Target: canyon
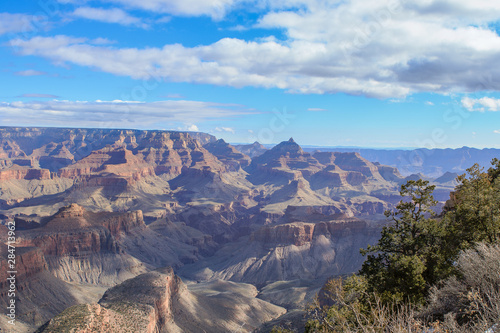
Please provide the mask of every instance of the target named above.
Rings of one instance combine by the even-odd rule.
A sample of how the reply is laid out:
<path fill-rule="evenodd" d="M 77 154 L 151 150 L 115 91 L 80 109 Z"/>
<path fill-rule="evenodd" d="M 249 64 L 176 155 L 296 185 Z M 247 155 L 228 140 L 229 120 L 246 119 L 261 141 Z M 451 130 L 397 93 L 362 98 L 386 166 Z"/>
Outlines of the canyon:
<path fill-rule="evenodd" d="M 263 328 L 264 323 L 292 317 L 299 318 L 303 308 L 328 277 L 350 274 L 358 270 L 364 260 L 358 249 L 377 242 L 382 227 L 387 222 L 383 211 L 393 209 L 400 199 L 399 186 L 407 180 L 396 168 L 367 160 L 356 152 L 305 151 L 291 138 L 268 150 L 258 143 L 243 147 L 231 145 L 209 134 L 188 132 L 104 129 L 22 128 L 2 127 L 0 133 L 0 233 L 1 240 L 0 277 L 5 282 L 8 229 L 4 226 L 9 221 L 16 223 L 16 251 L 19 332 L 50 332 L 72 328 L 78 332 L 94 332 L 96 327 L 102 327 L 102 332 L 198 332 L 201 326 L 206 332 L 251 331 Z M 453 173 L 435 179 L 441 207 L 455 186 Z M 6 306 L 8 299 L 0 283 L 0 306 Z"/>

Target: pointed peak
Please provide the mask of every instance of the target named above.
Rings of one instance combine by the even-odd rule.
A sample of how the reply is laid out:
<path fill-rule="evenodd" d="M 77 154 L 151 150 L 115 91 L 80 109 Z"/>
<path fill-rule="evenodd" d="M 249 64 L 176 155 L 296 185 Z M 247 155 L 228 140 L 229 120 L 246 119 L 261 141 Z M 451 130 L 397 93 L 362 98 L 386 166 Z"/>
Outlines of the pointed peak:
<path fill-rule="evenodd" d="M 215 140 L 215 143 L 220 144 L 226 144 L 225 140 L 221 138 L 220 140 L 219 138 L 216 142 Z"/>
<path fill-rule="evenodd" d="M 292 152 L 301 154 L 304 153 L 301 147 L 291 138 L 290 140 L 282 142 L 272 148 L 273 151 L 288 152 Z"/>
<path fill-rule="evenodd" d="M 288 139 L 290 140 L 283 141 L 281 142 L 277 145 L 274 147 L 279 147 L 283 146 L 290 147 L 300 147 L 293 139 L 293 138 Z"/>

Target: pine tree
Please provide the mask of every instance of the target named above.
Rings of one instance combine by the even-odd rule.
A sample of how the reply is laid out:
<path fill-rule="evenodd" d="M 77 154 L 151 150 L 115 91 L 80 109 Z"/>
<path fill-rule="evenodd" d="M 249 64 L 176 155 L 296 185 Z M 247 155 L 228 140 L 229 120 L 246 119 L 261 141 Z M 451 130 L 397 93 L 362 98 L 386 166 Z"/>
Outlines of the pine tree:
<path fill-rule="evenodd" d="M 437 203 L 432 196 L 435 186 L 431 185 L 426 181 L 420 179 L 416 181 L 411 180 L 401 186 L 400 194 L 403 198 L 397 206 L 395 212 L 386 211 L 386 216 L 391 219 L 391 224 L 383 228 L 380 239 L 377 244 L 361 251 L 367 258 L 362 267 L 360 274 L 366 277 L 370 290 L 376 292 L 381 295 L 383 300 L 399 302 L 422 303 L 431 285 L 450 274 L 452 270 L 452 263 L 445 253 L 447 248 L 445 241 L 445 228 L 440 222 L 433 218 L 435 214 L 430 208 Z"/>
<path fill-rule="evenodd" d="M 500 241 L 500 176 L 500 162 L 497 158 L 492 161 L 493 167 L 486 172 L 477 163 L 468 169 L 466 174 L 460 175 L 457 179 L 460 184 L 457 188 L 456 195 L 456 203 L 454 208 L 446 214 L 447 223 L 454 228 L 453 233 L 460 249 L 466 249 L 471 247 L 478 242 L 494 243 Z"/>

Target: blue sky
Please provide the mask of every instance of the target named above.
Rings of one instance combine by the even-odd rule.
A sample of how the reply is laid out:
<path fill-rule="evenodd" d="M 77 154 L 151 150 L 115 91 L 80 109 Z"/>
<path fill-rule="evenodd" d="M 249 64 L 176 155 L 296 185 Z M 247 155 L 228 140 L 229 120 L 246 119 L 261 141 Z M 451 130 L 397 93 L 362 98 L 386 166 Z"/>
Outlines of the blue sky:
<path fill-rule="evenodd" d="M 0 126 L 113 127 L 117 128 L 199 130 L 236 143 L 275 143 L 293 137 L 299 144 L 325 146 L 402 147 L 452 148 L 465 146 L 500 148 L 500 38 L 499 34 L 500 2 L 485 0 L 345 1 L 295 0 L 41 0 L 37 1 L 5 1 L 0 4 Z"/>

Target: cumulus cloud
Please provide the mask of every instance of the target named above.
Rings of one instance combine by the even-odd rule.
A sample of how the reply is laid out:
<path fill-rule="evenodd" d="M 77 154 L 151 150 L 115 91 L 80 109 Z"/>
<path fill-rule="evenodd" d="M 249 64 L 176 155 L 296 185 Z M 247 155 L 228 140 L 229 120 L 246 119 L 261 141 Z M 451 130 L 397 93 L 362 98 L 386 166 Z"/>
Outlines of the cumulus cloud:
<path fill-rule="evenodd" d="M 138 26 L 147 29 L 148 25 L 144 23 L 138 18 L 132 16 L 123 10 L 118 8 L 113 8 L 109 9 L 88 7 L 80 7 L 75 9 L 72 15 L 76 17 L 99 21 L 109 23 L 115 23 L 127 26 Z"/>
<path fill-rule="evenodd" d="M 252 113 L 242 106 L 231 104 L 224 104 L 199 101 L 177 100 L 155 102 L 117 101 L 66 101 L 54 100 L 43 102 L 27 102 L 17 101 L 10 103 L 0 103 L 0 116 L 5 124 L 65 126 L 124 128 L 146 128 L 161 122 L 175 122 L 191 124 L 186 130 L 198 131 L 197 126 L 192 124 L 216 118 L 227 118 Z"/>
<path fill-rule="evenodd" d="M 16 39 L 11 43 L 19 48 L 22 54 L 42 56 L 58 63 L 71 63 L 137 79 L 146 79 L 152 76 L 172 81 L 222 85 L 237 87 L 251 86 L 283 89 L 291 93 L 320 94 L 338 92 L 382 98 L 402 98 L 414 92 L 435 92 L 440 93 L 500 90 L 500 69 L 497 65 L 500 54 L 500 37 L 488 24 L 500 20 L 500 2 L 485 0 L 472 1 L 460 0 L 377 1 L 367 0 L 337 1 L 306 0 L 249 0 L 245 3 L 255 4 L 266 10 L 257 23 L 257 28 L 282 30 L 287 39 L 265 38 L 251 41 L 233 38 L 224 38 L 212 44 L 189 47 L 173 43 L 159 48 L 118 48 L 94 45 L 86 41 L 77 41 L 67 36 L 37 37 L 27 40 Z M 108 0 L 130 7 L 179 15 L 207 15 L 219 17 L 242 1 L 234 0 L 147 0 L 139 2 L 128 0 Z"/>
<path fill-rule="evenodd" d="M 500 130 L 494 130 L 493 133 L 498 134 L 500 134 Z"/>
<path fill-rule="evenodd" d="M 484 97 L 479 99 L 473 99 L 468 97 L 464 97 L 461 101 L 462 105 L 469 111 L 476 111 L 483 112 L 485 111 L 496 112 L 500 111 L 500 99 L 496 99 L 488 97 Z"/>

